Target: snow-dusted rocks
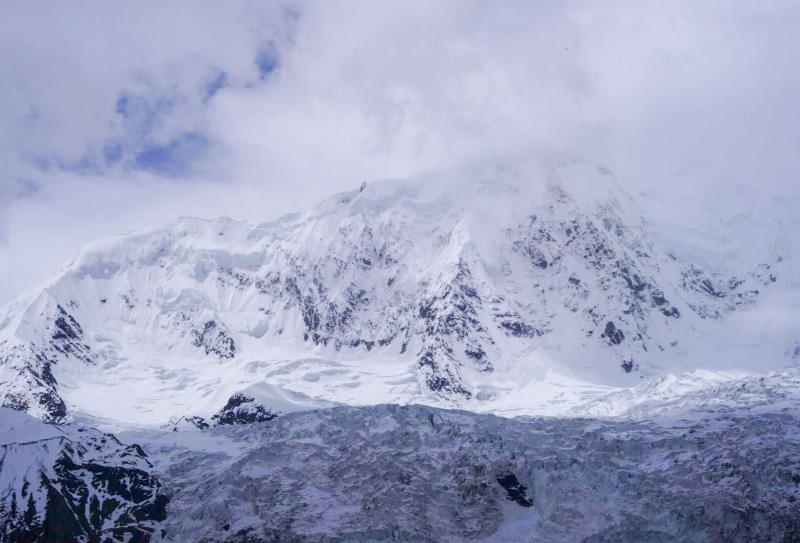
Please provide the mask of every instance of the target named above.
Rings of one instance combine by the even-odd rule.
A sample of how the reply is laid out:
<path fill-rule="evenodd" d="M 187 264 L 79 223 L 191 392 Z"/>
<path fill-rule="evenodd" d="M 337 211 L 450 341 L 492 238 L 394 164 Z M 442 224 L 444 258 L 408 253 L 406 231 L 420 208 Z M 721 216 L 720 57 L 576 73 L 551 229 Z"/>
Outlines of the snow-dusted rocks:
<path fill-rule="evenodd" d="M 17 328 L 14 335 L 0 340 L 0 371 L 3 394 L 2 406 L 30 413 L 47 421 L 57 422 L 63 420 L 67 413 L 65 405 L 57 390 L 57 383 L 52 371 L 54 365 L 60 360 L 86 366 L 95 366 L 95 359 L 90 347 L 85 342 L 84 331 L 72 315 L 46 293 L 41 293 L 10 326 Z M 19 308 L 13 304 L 10 309 L 12 316 Z M 26 321 L 33 315 L 36 323 Z"/>
<path fill-rule="evenodd" d="M 172 427 L 173 430 L 199 429 L 204 430 L 213 426 L 249 424 L 257 422 L 266 422 L 284 414 L 326 408 L 336 406 L 334 402 L 311 398 L 304 394 L 285 390 L 279 387 L 265 383 L 259 383 L 232 394 L 223 407 L 207 420 L 202 417 L 195 415 L 178 419 Z"/>
<path fill-rule="evenodd" d="M 604 386 L 624 386 L 696 363 L 697 338 L 718 337 L 712 322 L 750 304 L 776 280 L 774 262 L 730 276 L 675 257 L 653 243 L 636 208 L 608 170 L 573 161 L 546 160 L 485 164 L 406 180 L 377 183 L 330 198 L 308 211 L 259 225 L 191 219 L 91 245 L 38 291 L 0 310 L 0 404 L 52 421 L 68 420 L 70 413 L 113 421 L 159 425 L 193 417 L 211 419 L 237 391 L 261 382 L 323 400 L 357 404 L 412 401 L 490 410 L 510 394 L 546 401 L 519 388 L 542 380 Z"/>
<path fill-rule="evenodd" d="M 123 445 L 113 436 L 90 428 L 71 426 L 51 426 L 29 416 L 0 407 L 0 542 L 37 541 L 70 541 L 81 542 L 104 541 L 148 541 L 158 522 L 164 520 L 167 500 L 145 452 L 137 445 Z"/>

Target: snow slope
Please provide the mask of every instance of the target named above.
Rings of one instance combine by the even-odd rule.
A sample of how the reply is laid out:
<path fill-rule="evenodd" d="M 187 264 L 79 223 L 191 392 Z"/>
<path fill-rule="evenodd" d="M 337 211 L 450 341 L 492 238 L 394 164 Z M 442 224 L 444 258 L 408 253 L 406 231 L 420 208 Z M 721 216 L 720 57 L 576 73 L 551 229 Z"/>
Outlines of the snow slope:
<path fill-rule="evenodd" d="M 358 405 L 413 402 L 508 414 L 559 413 L 644 380 L 697 369 L 755 372 L 795 365 L 800 337 L 792 328 L 752 328 L 752 319 L 768 300 L 793 292 L 782 274 L 794 262 L 780 243 L 762 244 L 734 270 L 720 258 L 695 258 L 699 236 L 687 235 L 680 251 L 673 250 L 677 233 L 653 232 L 609 170 L 579 161 L 551 157 L 475 164 L 407 179 L 381 182 L 329 198 L 308 211 L 257 225 L 228 220 L 182 219 L 172 224 L 92 244 L 41 287 L 0 310 L 0 397 L 3 405 L 51 421 L 90 420 L 105 427 L 172 425 L 198 416 L 209 421 L 234 395 L 249 387 L 272 387 L 264 399 L 266 410 L 288 412 L 281 397 L 292 396 L 309 408 L 336 403 Z"/>

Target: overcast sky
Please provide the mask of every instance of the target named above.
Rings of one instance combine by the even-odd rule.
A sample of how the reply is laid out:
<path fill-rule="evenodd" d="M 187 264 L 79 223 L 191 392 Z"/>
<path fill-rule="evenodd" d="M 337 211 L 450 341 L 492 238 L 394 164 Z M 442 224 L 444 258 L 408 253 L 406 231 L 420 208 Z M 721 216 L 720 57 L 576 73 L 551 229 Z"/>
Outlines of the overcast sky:
<path fill-rule="evenodd" d="M 0 304 L 36 284 L 89 241 L 172 220 L 181 215 L 267 220 L 374 179 L 402 176 L 476 156 L 502 156 L 546 149 L 574 153 L 605 163 L 632 188 L 688 190 L 695 184 L 739 183 L 777 192 L 796 185 L 800 136 L 800 7 L 796 1 L 509 2 L 455 1 L 361 2 L 5 2 L 0 5 Z"/>

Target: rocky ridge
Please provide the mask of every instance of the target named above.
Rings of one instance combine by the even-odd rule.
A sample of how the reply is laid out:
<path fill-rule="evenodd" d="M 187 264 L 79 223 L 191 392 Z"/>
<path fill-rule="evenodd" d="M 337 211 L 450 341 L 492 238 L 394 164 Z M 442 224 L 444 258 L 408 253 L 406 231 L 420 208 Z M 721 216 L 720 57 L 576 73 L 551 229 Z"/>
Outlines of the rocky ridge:
<path fill-rule="evenodd" d="M 654 377 L 686 362 L 692 339 L 707 334 L 707 323 L 749 306 L 776 281 L 775 262 L 731 276 L 678 259 L 653 243 L 634 205 L 607 169 L 562 160 L 532 164 L 491 165 L 370 185 L 334 197 L 305 212 L 260 225 L 191 219 L 92 245 L 40 290 L 4 308 L 0 322 L 0 402 L 52 422 L 68 420 L 73 410 L 107 418 L 106 407 L 85 403 L 84 386 L 111 391 L 121 382 L 142 384 L 130 408 L 117 418 L 136 419 L 138 411 L 159 412 L 173 404 L 171 417 L 212 416 L 241 388 L 266 380 L 320 398 L 355 403 L 422 401 L 460 407 L 501 398 L 509 385 L 549 371 L 603 386 L 630 386 L 640 377 Z M 163 405 L 149 407 L 154 390 L 166 391 Z M 191 413 L 200 402 L 209 406 Z"/>

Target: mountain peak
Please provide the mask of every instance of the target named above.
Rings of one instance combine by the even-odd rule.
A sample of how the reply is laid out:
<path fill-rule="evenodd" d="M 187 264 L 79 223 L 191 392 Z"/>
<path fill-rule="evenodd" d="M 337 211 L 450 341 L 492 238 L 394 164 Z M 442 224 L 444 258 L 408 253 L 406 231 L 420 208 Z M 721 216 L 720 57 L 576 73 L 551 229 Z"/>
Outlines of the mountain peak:
<path fill-rule="evenodd" d="M 583 384 L 587 387 L 631 386 L 641 378 L 695 363 L 694 339 L 715 331 L 712 322 L 753 303 L 772 280 L 757 270 L 730 278 L 668 255 L 653 242 L 633 202 L 607 169 L 568 158 L 480 163 L 410 178 L 372 183 L 330 197 L 309 210 L 257 225 L 226 219 L 182 218 L 168 225 L 90 244 L 37 294 L 16 303 L 0 329 L 0 396 L 3 404 L 53 420 L 77 415 L 161 425 L 177 417 L 210 416 L 224 406 L 232 393 L 264 382 L 320 401 L 337 400 L 345 403 L 422 402 L 490 409 L 544 378 Z M 548 398 L 533 398 L 533 405 L 548 404 Z"/>

